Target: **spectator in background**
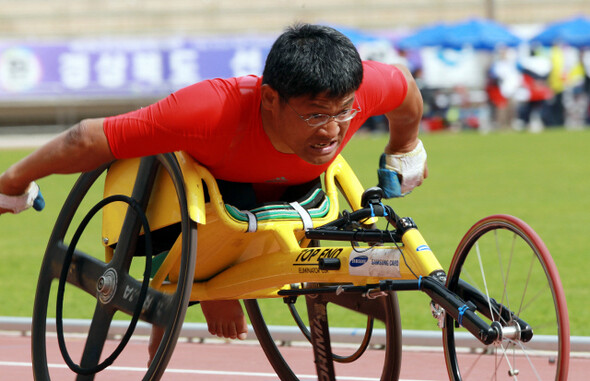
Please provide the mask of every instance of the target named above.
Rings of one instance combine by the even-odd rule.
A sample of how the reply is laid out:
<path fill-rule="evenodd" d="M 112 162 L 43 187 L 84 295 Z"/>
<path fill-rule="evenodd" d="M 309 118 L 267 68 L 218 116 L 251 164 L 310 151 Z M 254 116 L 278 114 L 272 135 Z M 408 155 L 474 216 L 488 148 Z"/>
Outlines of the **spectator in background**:
<path fill-rule="evenodd" d="M 576 129 L 582 128 L 588 119 L 590 83 L 590 79 L 588 76 L 589 55 L 587 50 L 577 50 L 576 61 L 568 71 L 566 80 L 563 100 L 565 109 L 565 128 Z"/>
<path fill-rule="evenodd" d="M 581 59 L 584 72 L 584 85 L 583 87 L 587 102 L 586 106 L 585 123 L 586 125 L 590 125 L 590 49 L 587 48 L 582 50 L 581 55 Z"/>
<path fill-rule="evenodd" d="M 508 128 L 512 126 L 515 115 L 515 96 L 522 82 L 522 75 L 518 70 L 514 52 L 505 48 L 499 48 L 497 56 L 491 66 L 488 76 L 487 91 L 492 110 L 495 127 L 502 129 Z"/>
<path fill-rule="evenodd" d="M 551 70 L 547 79 L 549 86 L 553 92 L 553 97 L 547 102 L 546 117 L 545 117 L 547 125 L 552 126 L 561 126 L 565 125 L 565 121 L 566 113 L 564 99 L 564 94 L 567 89 L 567 85 L 570 67 L 573 65 L 568 62 L 564 46 L 560 45 L 554 45 L 549 52 L 549 58 L 551 61 Z"/>
<path fill-rule="evenodd" d="M 521 59 L 518 65 L 522 75 L 522 80 L 521 85 L 515 97 L 519 102 L 518 111 L 518 119 L 514 126 L 517 129 L 528 128 L 532 131 L 537 132 L 544 128 L 543 111 L 547 101 L 552 98 L 553 94 L 547 83 L 547 78 L 551 70 L 551 64 L 549 60 L 538 53 L 537 49 L 531 49 L 531 54 Z"/>

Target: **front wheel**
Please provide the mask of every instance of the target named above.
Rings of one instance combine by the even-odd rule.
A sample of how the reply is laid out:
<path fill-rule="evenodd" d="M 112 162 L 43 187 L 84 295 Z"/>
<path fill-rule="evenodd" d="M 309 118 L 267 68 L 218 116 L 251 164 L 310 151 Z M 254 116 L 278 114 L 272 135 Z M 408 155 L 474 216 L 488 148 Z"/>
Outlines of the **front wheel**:
<path fill-rule="evenodd" d="M 570 347 L 568 314 L 565 297 L 557 269 L 547 248 L 537 234 L 523 221 L 509 215 L 495 215 L 480 220 L 466 234 L 457 248 L 448 273 L 447 287 L 465 300 L 477 306 L 477 313 L 493 326 L 501 326 L 503 336 L 489 347 L 476 340 L 469 340 L 472 336 L 448 315 L 443 332 L 444 350 L 449 376 L 451 380 L 501 379 L 567 380 Z"/>

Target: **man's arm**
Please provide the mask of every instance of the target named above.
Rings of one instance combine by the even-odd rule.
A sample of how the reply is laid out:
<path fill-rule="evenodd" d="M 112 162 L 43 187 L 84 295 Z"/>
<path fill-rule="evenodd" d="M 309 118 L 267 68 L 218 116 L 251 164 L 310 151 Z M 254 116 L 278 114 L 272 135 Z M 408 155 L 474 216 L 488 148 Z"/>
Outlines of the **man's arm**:
<path fill-rule="evenodd" d="M 0 175 L 0 193 L 7 195 L 19 195 L 25 192 L 31 182 L 52 174 L 67 174 L 90 171 L 107 162 L 114 160 L 114 156 L 111 152 L 103 128 L 103 119 L 86 119 L 67 130 L 20 161 L 14 164 Z M 7 212 L 7 210 L 0 208 L 0 214 Z"/>
<path fill-rule="evenodd" d="M 406 153 L 412 151 L 418 143 L 418 133 L 423 111 L 423 100 L 419 89 L 413 77 L 407 68 L 402 65 L 393 65 L 402 71 L 407 83 L 407 93 L 401 105 L 395 109 L 385 114 L 389 122 L 390 139 L 385 149 L 385 154 L 397 154 Z"/>
<path fill-rule="evenodd" d="M 406 79 L 407 87 L 406 95 L 400 106 L 385 114 L 389 122 L 390 138 L 380 159 L 378 172 L 379 180 L 379 185 L 383 190 L 386 198 L 399 197 L 409 193 L 417 186 L 421 185 L 423 181 L 428 175 L 428 170 L 426 160 L 426 152 L 418 136 L 419 128 L 422 116 L 423 104 L 421 94 L 411 74 L 405 67 L 396 65 L 401 71 Z"/>

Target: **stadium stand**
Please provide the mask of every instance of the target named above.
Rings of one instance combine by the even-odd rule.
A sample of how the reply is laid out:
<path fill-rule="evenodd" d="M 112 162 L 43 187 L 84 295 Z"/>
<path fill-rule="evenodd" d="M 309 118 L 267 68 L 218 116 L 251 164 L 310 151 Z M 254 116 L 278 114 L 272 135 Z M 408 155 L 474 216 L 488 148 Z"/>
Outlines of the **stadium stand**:
<path fill-rule="evenodd" d="M 507 24 L 542 24 L 583 13 L 590 14 L 590 2 L 586 0 L 462 0 L 407 0 L 403 1 L 381 0 L 176 0 L 21 0 L 17 2 L 10 0 L 0 0 L 0 54 L 3 41 L 41 41 L 87 37 L 146 37 L 242 35 L 256 33 L 271 35 L 277 34 L 287 25 L 297 21 L 325 23 L 348 26 L 366 30 L 411 29 L 443 20 L 450 22 L 472 17 L 490 17 Z M 13 102 L 4 98 L 0 100 L 0 126 L 38 124 L 70 124 L 84 117 L 118 113 L 136 108 L 154 99 L 148 98 L 115 98 L 109 99 L 48 99 Z"/>

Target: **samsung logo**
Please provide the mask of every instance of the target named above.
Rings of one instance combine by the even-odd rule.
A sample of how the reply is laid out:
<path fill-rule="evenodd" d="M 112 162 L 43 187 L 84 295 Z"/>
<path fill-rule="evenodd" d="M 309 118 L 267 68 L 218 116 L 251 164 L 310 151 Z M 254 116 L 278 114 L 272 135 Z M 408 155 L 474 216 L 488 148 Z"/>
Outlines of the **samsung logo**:
<path fill-rule="evenodd" d="M 368 258 L 366 255 L 362 255 L 354 258 L 350 260 L 350 266 L 355 267 L 359 267 L 363 265 L 368 262 Z"/>

